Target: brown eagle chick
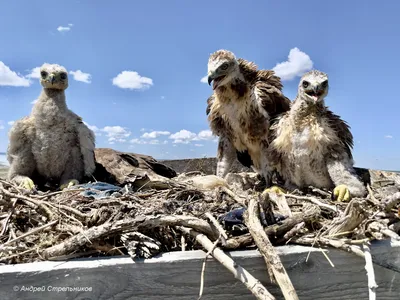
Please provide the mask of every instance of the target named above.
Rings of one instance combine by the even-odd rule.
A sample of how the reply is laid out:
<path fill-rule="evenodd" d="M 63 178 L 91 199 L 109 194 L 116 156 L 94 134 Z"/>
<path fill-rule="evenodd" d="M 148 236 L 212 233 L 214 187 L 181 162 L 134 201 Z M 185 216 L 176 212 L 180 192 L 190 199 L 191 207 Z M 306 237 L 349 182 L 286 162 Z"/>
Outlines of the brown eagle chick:
<path fill-rule="evenodd" d="M 208 100 L 207 112 L 210 129 L 219 139 L 217 155 L 217 176 L 225 177 L 229 171 L 236 157 L 244 165 L 251 167 L 265 179 L 268 187 L 271 183 L 272 169 L 267 157 L 268 142 L 270 126 L 274 118 L 290 108 L 290 100 L 283 95 L 280 78 L 276 76 L 272 70 L 257 70 L 257 66 L 253 63 L 236 57 L 232 52 L 225 50 L 219 50 L 210 55 L 208 63 L 208 83 L 213 86 L 214 93 Z"/>
<path fill-rule="evenodd" d="M 349 127 L 346 122 L 329 110 L 324 101 L 329 89 L 328 78 L 327 74 L 317 70 L 312 70 L 303 75 L 299 83 L 297 97 L 293 102 L 290 110 L 281 116 L 277 122 L 272 127 L 273 140 L 270 148 L 272 161 L 277 162 L 277 170 L 285 181 L 285 187 L 291 189 L 312 186 L 319 188 L 333 189 L 333 196 L 340 201 L 349 200 L 351 196 L 362 197 L 366 194 L 365 186 L 358 178 L 353 167 L 352 149 L 353 145 L 353 137 Z"/>

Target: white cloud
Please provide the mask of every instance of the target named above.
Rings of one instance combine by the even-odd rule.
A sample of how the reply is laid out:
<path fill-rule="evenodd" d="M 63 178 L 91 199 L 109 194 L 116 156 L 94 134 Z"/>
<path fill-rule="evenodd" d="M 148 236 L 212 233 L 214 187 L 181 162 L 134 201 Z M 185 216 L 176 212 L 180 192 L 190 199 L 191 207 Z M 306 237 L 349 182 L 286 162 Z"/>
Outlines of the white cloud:
<path fill-rule="evenodd" d="M 198 137 L 197 135 L 198 140 L 211 140 L 215 139 L 215 135 L 214 137 L 212 133 L 210 130 L 203 130 L 199 132 Z"/>
<path fill-rule="evenodd" d="M 391 135 L 385 135 L 385 138 L 392 139 L 394 137 Z"/>
<path fill-rule="evenodd" d="M 137 72 L 131 71 L 123 71 L 115 77 L 112 80 L 113 85 L 123 89 L 140 90 L 144 90 L 149 88 L 153 85 L 153 81 L 151 78 L 145 77 L 140 76 Z"/>
<path fill-rule="evenodd" d="M 171 134 L 169 138 L 174 140 L 173 143 L 178 144 L 176 143 L 181 143 L 186 144 L 190 142 L 192 140 L 198 136 L 196 134 L 185 129 L 184 129 L 177 132 L 175 134 Z"/>
<path fill-rule="evenodd" d="M 31 68 L 31 73 L 26 76 L 28 78 L 39 79 L 40 77 L 40 67 L 36 67 L 32 69 Z"/>
<path fill-rule="evenodd" d="M 212 141 L 217 142 L 218 138 L 214 136 L 210 130 L 203 130 L 196 134 L 185 129 L 184 129 L 171 135 L 170 136 L 169 138 L 174 140 L 173 143 L 176 144 L 187 144 L 193 141 L 201 141 L 199 140 L 208 141 Z M 201 144 L 197 144 L 197 147 L 202 146 L 204 146 Z"/>
<path fill-rule="evenodd" d="M 301 51 L 296 47 L 290 50 L 287 61 L 279 63 L 273 68 L 277 76 L 279 76 L 283 80 L 293 80 L 296 76 L 301 77 L 305 73 L 313 68 L 313 63 L 309 56 L 305 53 Z"/>
<path fill-rule="evenodd" d="M 7 86 L 22 87 L 26 87 L 30 86 L 31 82 L 26 78 L 19 74 L 13 71 L 1 61 L 0 62 L 0 86 Z"/>
<path fill-rule="evenodd" d="M 146 132 L 140 137 L 145 138 L 154 138 L 152 139 L 159 137 L 157 136 L 166 135 L 170 135 L 170 132 L 168 131 L 154 131 L 150 132 Z"/>
<path fill-rule="evenodd" d="M 194 144 L 194 146 L 199 147 L 203 147 L 205 145 L 201 144 Z"/>
<path fill-rule="evenodd" d="M 204 83 L 208 83 L 208 79 L 207 81 L 208 77 L 207 75 L 203 77 L 202 77 L 200 81 L 200 82 Z"/>
<path fill-rule="evenodd" d="M 152 140 L 151 140 L 147 143 L 155 145 L 160 144 L 160 141 L 156 139 Z"/>
<path fill-rule="evenodd" d="M 60 26 L 56 29 L 60 32 L 65 32 L 70 31 L 72 26 L 74 25 L 70 23 L 70 24 L 67 25 L 69 26 Z"/>
<path fill-rule="evenodd" d="M 91 83 L 91 74 L 88 73 L 84 73 L 80 70 L 76 70 L 78 71 L 72 71 L 68 72 L 72 75 L 73 75 L 74 80 L 86 83 Z"/>
<path fill-rule="evenodd" d="M 37 99 L 34 100 L 30 102 L 33 106 L 38 100 L 39 99 Z"/>
<path fill-rule="evenodd" d="M 16 122 L 14 121 L 9 121 L 8 124 L 10 126 L 11 126 Z"/>
<path fill-rule="evenodd" d="M 122 142 L 120 143 L 126 142 L 126 138 L 128 138 L 131 134 L 131 132 L 127 130 L 127 129 L 120 126 L 105 126 L 101 131 L 105 132 L 109 142 Z"/>
<path fill-rule="evenodd" d="M 144 141 L 137 138 L 133 138 L 135 139 L 130 140 L 130 143 L 135 144 L 146 144 L 147 142 L 148 141 Z"/>

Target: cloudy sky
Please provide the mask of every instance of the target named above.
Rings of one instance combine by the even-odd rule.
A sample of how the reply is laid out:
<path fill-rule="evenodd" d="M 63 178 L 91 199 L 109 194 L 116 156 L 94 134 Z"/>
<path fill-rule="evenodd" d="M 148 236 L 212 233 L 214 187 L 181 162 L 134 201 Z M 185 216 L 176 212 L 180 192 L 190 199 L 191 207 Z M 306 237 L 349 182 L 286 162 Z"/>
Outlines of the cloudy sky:
<path fill-rule="evenodd" d="M 398 72 L 400 68 L 399 51 L 400 21 L 398 17 L 400 1 L 386 0 L 384 5 L 375 1 L 363 0 L 322 2 L 318 1 L 213 1 L 209 0 L 197 1 L 91 1 L 87 0 L 55 1 L 0 1 L 0 26 L 1 30 L 0 67 L 0 152 L 6 151 L 8 142 L 7 133 L 12 122 L 30 113 L 33 104 L 42 90 L 38 80 L 38 67 L 45 62 L 62 64 L 69 71 L 70 85 L 66 92 L 68 106 L 81 116 L 97 134 L 97 146 L 148 154 L 158 158 L 178 158 L 215 156 L 217 144 L 208 127 L 205 111 L 206 101 L 212 90 L 202 79 L 206 73 L 209 54 L 221 48 L 229 49 L 238 56 L 255 62 L 261 68 L 274 69 L 283 80 L 285 94 L 291 99 L 295 98 L 299 76 L 313 67 L 329 73 L 331 88 L 326 103 L 350 124 L 355 138 L 354 154 L 357 165 L 371 168 L 400 169 L 400 129 L 398 91 L 393 89 L 400 83 Z"/>

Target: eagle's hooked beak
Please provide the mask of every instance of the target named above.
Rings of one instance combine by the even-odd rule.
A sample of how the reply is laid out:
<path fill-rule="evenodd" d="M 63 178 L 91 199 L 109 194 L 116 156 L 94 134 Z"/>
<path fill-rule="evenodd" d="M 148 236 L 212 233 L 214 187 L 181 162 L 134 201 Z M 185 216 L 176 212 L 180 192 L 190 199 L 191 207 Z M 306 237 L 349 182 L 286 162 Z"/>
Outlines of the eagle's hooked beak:
<path fill-rule="evenodd" d="M 210 86 L 212 81 L 214 80 L 213 74 L 209 74 L 211 75 L 208 75 L 208 85 Z"/>
<path fill-rule="evenodd" d="M 53 85 L 53 84 L 55 80 L 55 76 L 53 73 L 49 75 L 49 79 L 52 85 Z"/>

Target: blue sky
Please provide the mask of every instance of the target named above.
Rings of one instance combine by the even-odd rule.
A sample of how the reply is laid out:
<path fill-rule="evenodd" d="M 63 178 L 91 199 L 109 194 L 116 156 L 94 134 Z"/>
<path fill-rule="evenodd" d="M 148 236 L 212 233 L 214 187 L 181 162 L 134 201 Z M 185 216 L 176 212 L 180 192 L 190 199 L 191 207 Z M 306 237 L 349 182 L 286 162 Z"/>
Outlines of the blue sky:
<path fill-rule="evenodd" d="M 285 94 L 292 100 L 296 95 L 299 76 L 310 68 L 316 68 L 328 73 L 330 80 L 330 93 L 326 101 L 333 111 L 342 116 L 351 126 L 355 142 L 354 155 L 357 166 L 387 169 L 400 169 L 399 100 L 398 91 L 400 62 L 398 53 L 400 44 L 400 1 L 386 0 L 384 5 L 380 2 L 365 0 L 323 2 L 319 1 L 173 1 L 87 1 L 14 1 L 0 1 L 1 46 L 0 51 L 0 153 L 7 148 L 9 123 L 30 113 L 32 102 L 39 96 L 41 88 L 34 70 L 45 62 L 62 64 L 70 73 L 70 85 L 66 92 L 68 106 L 81 116 L 97 133 L 97 146 L 148 154 L 160 159 L 215 156 L 217 143 L 210 134 L 205 113 L 206 100 L 213 90 L 200 79 L 206 74 L 208 55 L 221 48 L 229 49 L 239 57 L 253 61 L 261 68 L 275 69 L 282 76 Z"/>

